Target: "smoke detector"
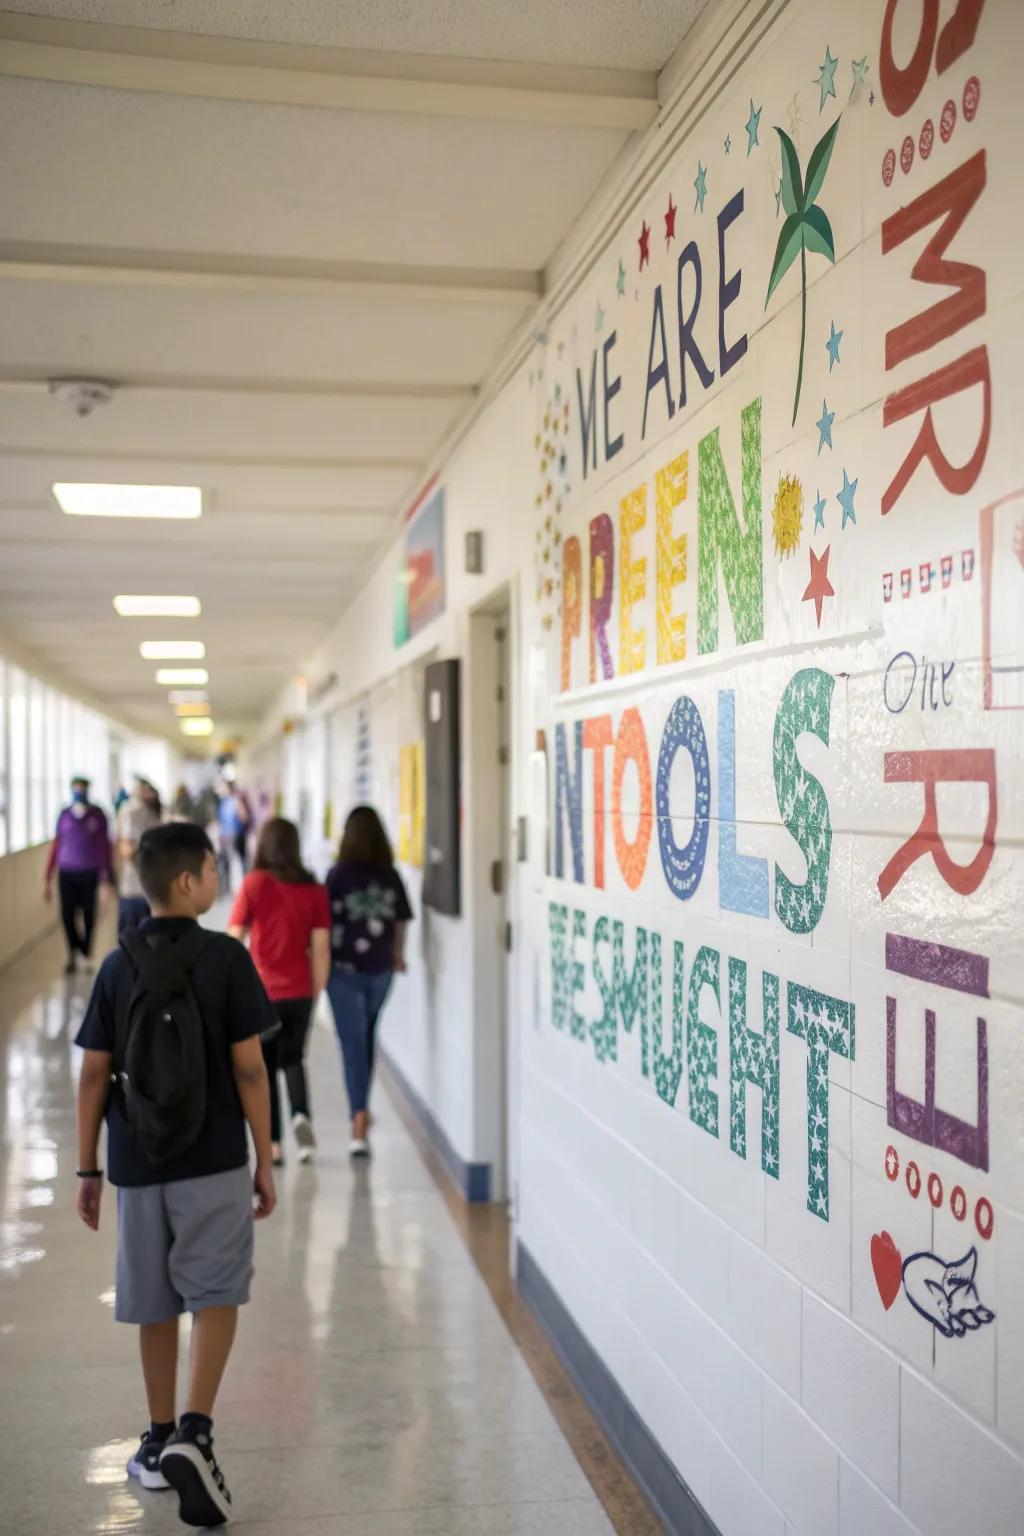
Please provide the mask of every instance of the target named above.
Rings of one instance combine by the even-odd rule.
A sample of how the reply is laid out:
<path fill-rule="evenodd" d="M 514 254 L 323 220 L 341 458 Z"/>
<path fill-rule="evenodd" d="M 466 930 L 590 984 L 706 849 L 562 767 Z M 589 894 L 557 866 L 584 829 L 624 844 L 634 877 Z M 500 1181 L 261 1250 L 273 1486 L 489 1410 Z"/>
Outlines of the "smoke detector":
<path fill-rule="evenodd" d="M 63 404 L 68 406 L 79 418 L 88 417 L 97 407 L 105 405 L 110 402 L 117 388 L 115 384 L 103 380 L 81 378 L 81 379 L 50 380 L 49 393 Z"/>

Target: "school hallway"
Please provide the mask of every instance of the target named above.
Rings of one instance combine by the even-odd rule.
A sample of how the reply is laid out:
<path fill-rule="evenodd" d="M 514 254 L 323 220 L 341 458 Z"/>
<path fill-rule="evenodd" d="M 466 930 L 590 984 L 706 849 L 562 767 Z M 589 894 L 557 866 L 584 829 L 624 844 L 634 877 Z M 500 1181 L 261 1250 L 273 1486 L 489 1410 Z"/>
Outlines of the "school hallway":
<path fill-rule="evenodd" d="M 217 1408 L 217 1445 L 237 1509 L 232 1529 L 300 1536 L 432 1536 L 597 1536 L 613 1530 L 449 1216 L 445 1200 L 389 1095 L 380 1091 L 372 1162 L 350 1165 L 337 1048 L 330 1028 L 314 1029 L 309 1071 L 321 1148 L 315 1167 L 297 1167 L 292 1146 L 273 1217 L 257 1229 L 256 1276 Z M 112 1321 L 115 1191 L 106 1189 L 99 1237 L 85 1231 L 74 1207 L 74 1034 L 88 994 L 87 978 L 63 979 L 59 941 L 53 936 L 4 974 L 0 1019 L 2 1238 L 0 1245 L 0 1372 L 7 1407 L 0 1454 L 1 1528 L 13 1536 L 72 1536 L 181 1530 L 174 1493 L 146 1493 L 124 1470 L 147 1418 L 136 1353 L 136 1330 Z M 623 1530 L 658 1529 L 635 1513 Z"/>

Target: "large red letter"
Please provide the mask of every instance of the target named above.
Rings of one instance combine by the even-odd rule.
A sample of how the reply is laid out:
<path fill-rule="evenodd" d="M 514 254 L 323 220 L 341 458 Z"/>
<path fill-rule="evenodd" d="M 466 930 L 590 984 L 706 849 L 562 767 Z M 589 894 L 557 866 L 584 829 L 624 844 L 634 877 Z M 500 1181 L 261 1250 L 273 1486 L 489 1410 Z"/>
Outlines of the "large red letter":
<path fill-rule="evenodd" d="M 924 409 L 925 415 L 913 444 L 882 498 L 881 507 L 883 515 L 891 510 L 919 465 L 926 460 L 930 462 L 941 484 L 953 494 L 963 495 L 973 487 L 981 471 L 987 451 L 991 427 L 991 381 L 986 346 L 981 346 L 888 397 L 883 407 L 883 426 L 887 427 Z M 953 465 L 940 447 L 934 425 L 931 407 L 934 402 L 961 392 L 980 384 L 983 391 L 983 420 L 977 443 L 969 459 L 963 465 Z"/>
<path fill-rule="evenodd" d="M 910 62 L 903 68 L 897 67 L 893 55 L 893 22 L 901 0 L 888 0 L 882 28 L 880 47 L 879 72 L 883 96 L 889 112 L 895 116 L 902 116 L 914 105 L 927 79 L 938 29 L 939 0 L 923 0 L 917 41 Z M 985 0 L 961 0 L 954 13 L 943 28 L 936 56 L 937 72 L 941 75 L 973 44 Z"/>
<path fill-rule="evenodd" d="M 571 679 L 571 641 L 579 637 L 582 603 L 581 552 L 579 539 L 574 536 L 565 540 L 563 547 L 561 661 L 561 691 L 565 692 L 569 688 Z"/>
<path fill-rule="evenodd" d="M 583 730 L 583 749 L 592 749 L 594 753 L 593 766 L 594 800 L 594 883 L 597 888 L 604 888 L 605 822 L 605 748 L 612 745 L 613 739 L 610 713 L 584 720 Z"/>
<path fill-rule="evenodd" d="M 960 895 L 968 895 L 977 889 L 986 874 L 994 854 L 997 807 L 995 754 L 992 748 L 885 753 L 884 776 L 886 782 L 920 782 L 924 784 L 925 808 L 919 827 L 888 862 L 878 878 L 878 888 L 883 901 L 915 861 L 929 853 L 946 883 Z M 971 862 L 963 866 L 951 858 L 938 827 L 936 785 L 940 782 L 981 782 L 988 787 L 988 814 L 981 846 Z"/>
<path fill-rule="evenodd" d="M 966 220 L 986 184 L 986 153 L 983 148 L 956 170 L 885 221 L 882 227 L 882 253 L 886 254 L 941 217 L 941 223 L 910 270 L 915 281 L 947 285 L 958 290 L 889 332 L 886 338 L 886 371 L 930 348 L 986 312 L 986 274 L 981 267 L 944 258 L 948 246 Z"/>
<path fill-rule="evenodd" d="M 602 680 L 615 676 L 606 630 L 612 607 L 614 588 L 614 528 L 609 514 L 601 513 L 590 521 L 589 593 L 590 599 L 589 679 L 593 684 L 597 679 L 596 656 L 600 654 Z"/>

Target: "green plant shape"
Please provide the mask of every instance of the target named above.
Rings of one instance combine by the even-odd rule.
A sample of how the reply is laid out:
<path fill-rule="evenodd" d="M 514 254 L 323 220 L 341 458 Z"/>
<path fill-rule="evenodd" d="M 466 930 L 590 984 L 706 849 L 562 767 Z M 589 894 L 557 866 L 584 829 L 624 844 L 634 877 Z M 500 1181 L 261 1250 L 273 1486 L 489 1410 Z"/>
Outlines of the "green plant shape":
<path fill-rule="evenodd" d="M 808 250 L 824 255 L 833 265 L 835 261 L 834 237 L 828 216 L 816 201 L 823 185 L 839 128 L 839 117 L 815 145 L 808 162 L 806 180 L 803 184 L 797 150 L 788 135 L 781 128 L 775 127 L 782 145 L 782 202 L 787 216 L 780 232 L 765 302 L 766 309 L 773 293 L 799 252 L 801 259 L 801 325 L 799 363 L 792 419 L 795 424 L 801 394 L 806 332 L 806 298 L 807 292 L 806 259 Z"/>

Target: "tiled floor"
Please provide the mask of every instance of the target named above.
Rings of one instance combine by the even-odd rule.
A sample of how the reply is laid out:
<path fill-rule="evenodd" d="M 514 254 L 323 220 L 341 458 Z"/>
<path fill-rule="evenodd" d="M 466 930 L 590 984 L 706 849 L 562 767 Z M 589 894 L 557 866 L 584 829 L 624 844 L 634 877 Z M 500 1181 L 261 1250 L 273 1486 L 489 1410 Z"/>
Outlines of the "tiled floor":
<path fill-rule="evenodd" d="M 238 1531 L 315 1536 L 599 1536 L 613 1529 L 476 1268 L 419 1151 L 387 1098 L 381 1094 L 373 1165 L 352 1168 L 346 1155 L 342 1092 L 334 1042 L 326 1029 L 316 1029 L 310 1067 L 322 1152 L 314 1168 L 287 1167 L 276 1216 L 258 1229 L 256 1281 L 217 1411 L 217 1444 L 235 1499 Z M 112 1320 L 113 1201 L 108 1198 L 100 1236 L 87 1233 L 74 1212 L 74 1032 L 85 1002 L 88 982 L 58 980 L 61 956 L 56 940 L 46 942 L 0 980 L 0 1458 L 0 1529 L 15 1536 L 63 1536 L 180 1530 L 173 1494 L 146 1493 L 125 1479 L 124 1462 L 146 1420 L 133 1332 Z"/>

